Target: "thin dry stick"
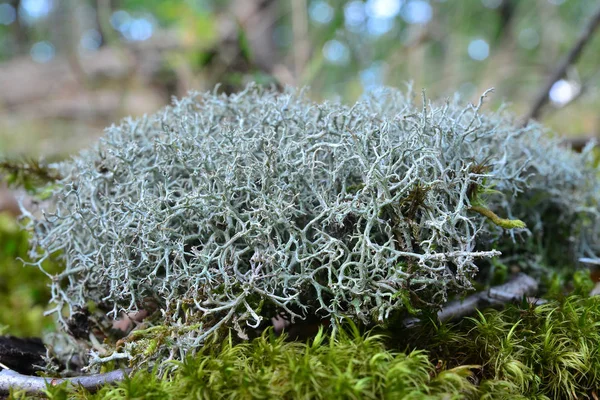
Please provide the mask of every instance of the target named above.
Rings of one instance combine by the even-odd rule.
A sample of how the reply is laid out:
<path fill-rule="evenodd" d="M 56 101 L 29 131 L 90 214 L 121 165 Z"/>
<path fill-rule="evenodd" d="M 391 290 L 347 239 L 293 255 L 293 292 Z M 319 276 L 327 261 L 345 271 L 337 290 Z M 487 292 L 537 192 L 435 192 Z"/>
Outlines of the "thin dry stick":
<path fill-rule="evenodd" d="M 452 301 L 446 304 L 437 314 L 439 321 L 444 322 L 464 317 L 473 314 L 477 310 L 484 308 L 500 306 L 515 301 L 519 301 L 525 296 L 532 296 L 538 289 L 538 285 L 535 279 L 525 274 L 521 273 L 513 279 L 505 284 L 493 287 L 486 291 L 476 293 L 461 300 Z M 406 318 L 403 323 L 405 327 L 413 327 L 419 322 L 419 318 Z"/>
<path fill-rule="evenodd" d="M 578 39 L 567 55 L 562 60 L 554 72 L 549 78 L 545 86 L 539 93 L 533 104 L 531 109 L 524 118 L 523 126 L 526 126 L 530 119 L 534 119 L 538 117 L 542 108 L 548 102 L 548 94 L 554 83 L 560 79 L 565 74 L 568 67 L 576 62 L 586 44 L 590 41 L 595 31 L 600 24 L 600 7 L 599 7 L 582 31 Z"/>
<path fill-rule="evenodd" d="M 11 390 L 22 390 L 29 394 L 37 393 L 40 394 L 46 389 L 48 385 L 53 386 L 59 385 L 65 382 L 77 386 L 81 386 L 89 391 L 96 391 L 103 385 L 116 383 L 124 379 L 128 374 L 130 370 L 119 370 L 106 373 L 68 378 L 53 378 L 24 375 L 11 370 L 2 370 L 0 373 L 0 395 L 7 395 Z"/>

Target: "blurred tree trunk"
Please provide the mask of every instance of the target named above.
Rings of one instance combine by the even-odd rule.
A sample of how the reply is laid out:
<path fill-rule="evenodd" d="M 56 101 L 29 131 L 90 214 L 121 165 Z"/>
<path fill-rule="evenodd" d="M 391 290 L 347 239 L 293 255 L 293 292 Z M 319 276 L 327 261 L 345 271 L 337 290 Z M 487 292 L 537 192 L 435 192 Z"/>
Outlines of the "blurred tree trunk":
<path fill-rule="evenodd" d="M 16 48 L 16 53 L 21 54 L 27 52 L 29 45 L 29 35 L 26 27 L 23 26 L 20 14 L 21 10 L 20 9 L 21 0 L 13 0 L 11 3 L 14 7 L 16 11 L 16 18 L 13 24 L 11 24 L 13 36 L 15 38 Z"/>
<path fill-rule="evenodd" d="M 499 17 L 499 24 L 498 24 L 495 36 L 496 43 L 500 43 L 507 36 L 511 34 L 511 27 L 513 19 L 515 15 L 516 3 L 512 0 L 503 0 L 500 5 L 496 10 Z"/>
<path fill-rule="evenodd" d="M 251 50 L 253 63 L 261 70 L 267 72 L 271 72 L 273 65 L 275 65 L 277 56 L 277 51 L 274 39 L 274 29 L 276 25 L 277 15 L 276 1 L 272 0 L 234 0 L 231 9 L 236 18 L 239 22 L 247 37 Z"/>

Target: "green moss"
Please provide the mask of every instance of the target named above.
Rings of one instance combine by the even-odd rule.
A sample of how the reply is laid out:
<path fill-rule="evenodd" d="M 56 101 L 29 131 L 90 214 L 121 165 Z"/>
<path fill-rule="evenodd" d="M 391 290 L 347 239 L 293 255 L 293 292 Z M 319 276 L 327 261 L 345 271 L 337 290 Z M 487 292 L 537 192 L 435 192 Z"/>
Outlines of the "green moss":
<path fill-rule="evenodd" d="M 33 159 L 26 159 L 21 161 L 4 159 L 6 160 L 0 160 L 0 172 L 5 175 L 3 179 L 10 185 L 22 187 L 31 193 L 35 193 L 41 198 L 49 198 L 54 187 L 53 184 L 61 178 L 57 171 L 40 161 Z"/>
<path fill-rule="evenodd" d="M 574 272 L 573 277 L 574 294 L 576 294 L 584 296 L 592 291 L 595 285 L 590 276 L 589 271 L 584 271 L 580 270 Z"/>
<path fill-rule="evenodd" d="M 481 365 L 482 382 L 478 390 L 489 398 L 497 398 L 487 392 L 506 391 L 506 396 L 523 396 L 527 398 L 579 398 L 591 395 L 592 391 L 600 385 L 600 356 L 595 349 L 600 341 L 600 298 L 572 295 L 537 306 L 528 304 L 512 305 L 503 311 L 489 310 L 480 313 L 476 316 L 452 325 L 439 325 L 431 322 L 416 330 L 407 342 L 401 342 L 401 346 L 416 347 L 430 350 L 432 359 L 441 358 L 451 367 L 467 364 Z M 575 293 L 588 286 L 582 276 L 577 276 L 575 286 Z"/>
<path fill-rule="evenodd" d="M 432 319 L 413 330 L 390 331 L 383 335 L 372 332 L 364 334 L 350 321 L 332 335 L 321 331 L 306 343 L 290 342 L 267 331 L 252 341 L 239 344 L 233 331 L 223 339 L 215 335 L 194 355 L 190 355 L 182 361 L 168 361 L 161 379 L 156 369 L 152 372 L 142 370 L 115 386 L 106 386 L 93 395 L 79 388 L 49 387 L 47 395 L 52 398 L 113 399 L 140 398 L 178 399 L 182 398 L 305 399 L 376 399 L 380 398 L 433 399 L 570 399 L 592 397 L 600 383 L 600 354 L 596 351 L 600 338 L 600 298 L 571 295 L 537 306 L 526 303 L 511 305 L 505 311 L 485 310 L 456 324 L 439 324 Z M 588 286 L 583 275 L 574 278 L 574 292 Z M 13 398 L 25 398 L 17 393 L 13 393 Z"/>
<path fill-rule="evenodd" d="M 420 183 L 416 183 L 410 190 L 406 196 L 400 201 L 400 205 L 402 216 L 411 220 L 415 218 L 419 210 L 426 207 L 425 202 L 430 188 L 425 186 Z"/>
<path fill-rule="evenodd" d="M 403 289 L 394 294 L 392 298 L 399 298 L 406 309 L 410 314 L 414 315 L 418 314 L 418 310 L 413 307 L 410 296 L 410 292 L 407 289 Z"/>
<path fill-rule="evenodd" d="M 476 388 L 470 380 L 474 370 L 469 366 L 439 370 L 430 362 L 425 352 L 419 350 L 406 353 L 386 350 L 382 336 L 362 335 L 354 327 L 328 336 L 321 331 L 309 343 L 286 342 L 283 337 L 277 338 L 269 331 L 251 342 L 234 345 L 235 333 L 230 334 L 221 344 L 215 342 L 201 348 L 198 355 L 188 357 L 182 362 L 172 362 L 164 379 L 157 379 L 156 372 L 141 371 L 116 386 L 106 386 L 93 395 L 77 388 L 53 387 L 48 389 L 49 398 L 122 399 L 144 398 L 177 399 L 189 398 L 200 399 L 225 398 L 258 399 L 377 399 L 381 398 L 424 399 L 459 399 L 476 393 Z M 13 397 L 20 398 L 17 392 Z"/>

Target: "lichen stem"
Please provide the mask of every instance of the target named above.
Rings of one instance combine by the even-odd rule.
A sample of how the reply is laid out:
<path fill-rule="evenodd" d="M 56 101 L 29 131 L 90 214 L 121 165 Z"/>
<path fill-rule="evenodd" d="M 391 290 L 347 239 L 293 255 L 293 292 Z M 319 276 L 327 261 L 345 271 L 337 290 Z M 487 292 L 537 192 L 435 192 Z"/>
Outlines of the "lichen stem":
<path fill-rule="evenodd" d="M 512 220 L 510 219 L 505 219 L 500 217 L 491 210 L 485 207 L 478 205 L 474 205 L 470 207 L 470 210 L 474 211 L 488 218 L 492 223 L 505 229 L 511 229 L 516 228 L 521 229 L 526 228 L 526 224 L 522 221 L 517 219 Z"/>

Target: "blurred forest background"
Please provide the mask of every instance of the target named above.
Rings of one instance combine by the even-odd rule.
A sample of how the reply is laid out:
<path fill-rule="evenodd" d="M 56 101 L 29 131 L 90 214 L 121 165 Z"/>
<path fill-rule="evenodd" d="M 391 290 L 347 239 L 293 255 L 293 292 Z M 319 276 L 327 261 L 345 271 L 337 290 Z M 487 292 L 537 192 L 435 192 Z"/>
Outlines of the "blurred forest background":
<path fill-rule="evenodd" d="M 467 100 L 474 100 L 488 87 L 496 87 L 492 108 L 505 100 L 517 116 L 525 115 L 564 55 L 568 53 L 599 4 L 596 0 L 176 0 L 0 0 L 0 155 L 62 157 L 87 145 L 101 135 L 103 128 L 124 116 L 151 113 L 170 101 L 171 96 L 183 96 L 190 90 L 209 90 L 220 82 L 224 91 L 235 91 L 250 81 L 309 86 L 313 97 L 320 99 L 340 98 L 352 102 L 365 90 L 378 85 L 402 86 L 412 80 L 416 89 L 426 88 L 429 97 L 447 96 L 458 90 Z M 549 103 L 538 118 L 561 134 L 579 137 L 597 136 L 600 124 L 600 34 L 591 38 L 577 62 L 571 65 L 549 91 Z"/>

